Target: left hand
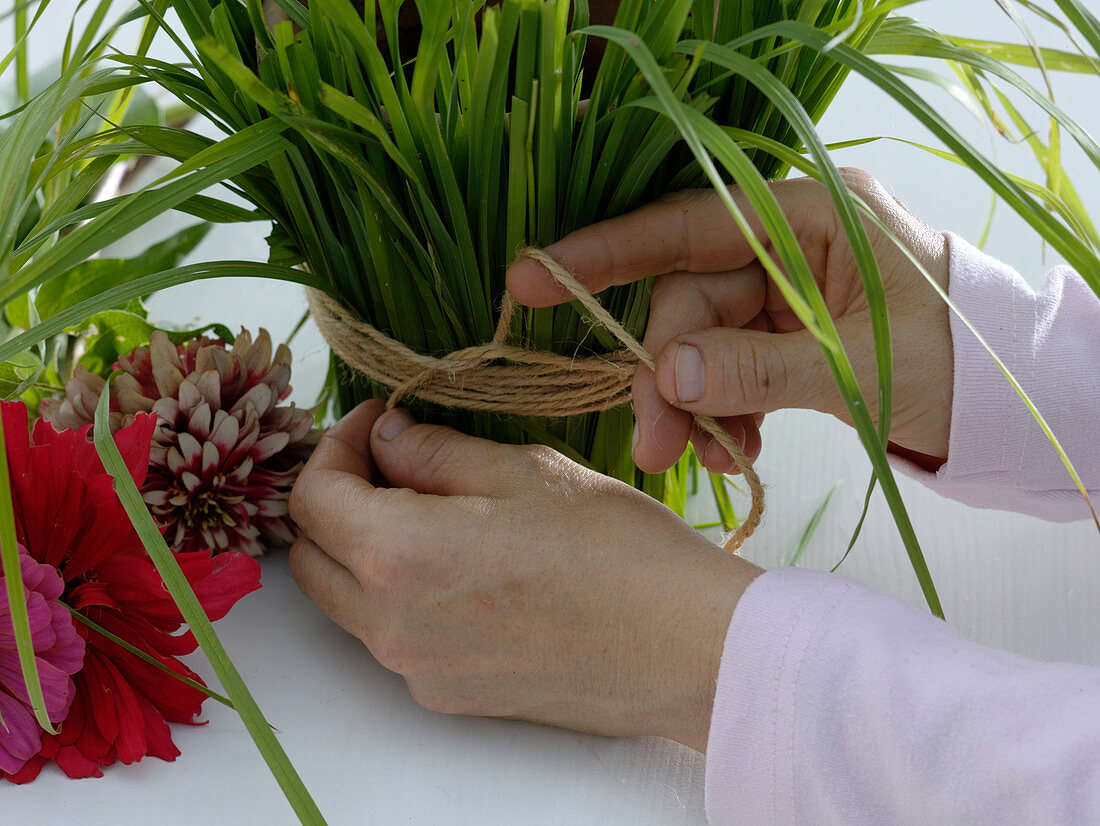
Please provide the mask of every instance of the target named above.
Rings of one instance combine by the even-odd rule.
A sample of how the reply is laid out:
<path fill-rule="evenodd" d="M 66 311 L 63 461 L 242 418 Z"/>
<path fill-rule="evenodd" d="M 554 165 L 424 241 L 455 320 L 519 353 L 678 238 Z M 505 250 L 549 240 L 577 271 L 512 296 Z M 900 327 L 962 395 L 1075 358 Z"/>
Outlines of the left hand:
<path fill-rule="evenodd" d="M 716 678 L 726 631 L 738 598 L 760 570 L 742 559 L 725 554 L 660 504 L 628 486 L 583 468 L 548 448 L 506 446 L 460 434 L 448 428 L 415 423 L 405 410 L 384 411 L 380 401 L 359 405 L 325 435 L 294 487 L 289 509 L 303 533 L 291 550 L 291 570 L 303 591 L 339 624 L 362 640 L 382 665 L 403 675 L 414 698 L 424 707 L 443 712 L 517 718 L 606 735 L 655 734 L 705 750 Z"/>

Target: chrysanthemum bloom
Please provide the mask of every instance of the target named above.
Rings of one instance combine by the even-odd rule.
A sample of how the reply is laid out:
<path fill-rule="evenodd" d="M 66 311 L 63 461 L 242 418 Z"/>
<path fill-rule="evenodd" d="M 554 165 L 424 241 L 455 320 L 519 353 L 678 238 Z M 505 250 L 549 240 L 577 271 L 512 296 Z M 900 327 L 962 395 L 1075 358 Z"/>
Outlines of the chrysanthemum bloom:
<path fill-rule="evenodd" d="M 95 451 L 88 428 L 58 432 L 41 419 L 29 434 L 26 407 L 21 404 L 2 404 L 18 539 L 33 559 L 58 569 L 64 584 L 63 601 L 95 623 L 158 660 L 169 669 L 198 681 L 198 677 L 175 658 L 193 651 L 197 644 L 190 632 L 178 634 L 183 620 L 132 526 Z M 101 776 L 101 767 L 119 761 L 129 764 L 149 754 L 171 761 L 178 755 L 166 722 L 193 722 L 207 696 L 153 666 L 82 624 L 76 627 L 87 643 L 84 666 L 74 677 L 76 695 L 57 736 L 43 734 L 41 752 L 8 779 L 23 783 L 36 777 L 44 763 L 52 759 L 71 777 Z M 221 618 L 241 596 L 259 587 L 259 563 L 242 553 L 227 553 L 213 558 L 208 550 L 175 555 L 210 620 Z M 155 422 L 154 416 L 140 415 L 116 434 L 115 441 L 137 486 L 144 483 Z"/>
<path fill-rule="evenodd" d="M 80 669 L 84 659 L 85 643 L 74 627 L 73 617 L 58 601 L 65 587 L 56 569 L 32 560 L 21 546 L 19 559 L 35 656 L 47 714 L 52 723 L 59 723 L 67 716 L 76 691 L 71 676 Z M 42 730 L 34 715 L 18 656 L 5 578 L 0 574 L 0 719 L 0 771 L 12 774 L 20 771 L 42 749 Z"/>
<path fill-rule="evenodd" d="M 174 551 L 239 550 L 258 557 L 267 546 L 291 544 L 295 537 L 286 507 L 294 480 L 317 440 L 311 412 L 281 403 L 290 392 L 290 351 L 281 344 L 273 355 L 269 334 L 262 329 L 255 341 L 243 329 L 230 349 L 223 341 L 201 338 L 176 346 L 160 331 L 154 332 L 149 346 L 137 348 L 114 366 L 124 372 L 112 386 L 111 427 L 115 433 L 141 412 L 156 412 L 159 420 L 143 495 L 153 514 L 167 526 L 166 538 Z M 40 413 L 58 427 L 79 427 L 91 422 L 104 380 L 78 367 L 66 388 L 66 400 L 44 400 Z"/>

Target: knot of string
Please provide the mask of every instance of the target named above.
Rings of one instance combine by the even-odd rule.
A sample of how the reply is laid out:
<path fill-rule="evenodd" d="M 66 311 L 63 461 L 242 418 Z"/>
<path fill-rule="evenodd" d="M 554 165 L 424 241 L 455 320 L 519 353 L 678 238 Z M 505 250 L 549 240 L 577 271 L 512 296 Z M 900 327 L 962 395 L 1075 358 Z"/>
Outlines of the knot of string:
<path fill-rule="evenodd" d="M 517 306 L 507 293 L 492 341 L 436 357 L 420 354 L 357 318 L 335 297 L 317 290 L 307 290 L 311 312 L 328 344 L 345 364 L 370 379 L 392 389 L 386 405 L 391 408 L 410 395 L 441 406 L 523 416 L 569 416 L 602 411 L 629 402 L 633 374 L 639 362 L 654 371 L 655 359 L 566 269 L 539 248 L 526 248 L 518 254 L 540 264 L 585 308 L 594 320 L 620 341 L 625 349 L 598 356 L 578 357 L 529 350 L 508 343 Z M 727 551 L 736 551 L 760 524 L 764 509 L 764 489 L 757 474 L 738 443 L 712 417 L 695 414 L 695 424 L 726 450 L 739 467 L 751 492 L 751 510 L 723 545 Z"/>

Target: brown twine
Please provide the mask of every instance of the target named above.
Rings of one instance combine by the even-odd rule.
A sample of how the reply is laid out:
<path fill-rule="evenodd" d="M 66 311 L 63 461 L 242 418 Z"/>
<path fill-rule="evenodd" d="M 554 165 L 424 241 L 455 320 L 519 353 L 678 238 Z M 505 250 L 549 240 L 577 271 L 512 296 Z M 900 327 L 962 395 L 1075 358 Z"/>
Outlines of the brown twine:
<path fill-rule="evenodd" d="M 352 315 L 336 298 L 318 290 L 307 290 L 311 313 L 332 350 L 350 367 L 392 390 L 386 408 L 392 408 L 408 395 L 442 406 L 524 416 L 568 416 L 605 410 L 629 401 L 633 374 L 639 362 L 655 371 L 655 358 L 566 270 L 542 250 L 527 247 L 519 255 L 540 263 L 604 327 L 622 343 L 626 349 L 599 356 L 575 358 L 547 352 L 535 352 L 508 344 L 516 304 L 506 293 L 495 333 L 491 342 L 459 350 L 438 358 L 416 352 Z M 736 462 L 751 490 L 752 502 L 749 514 L 723 545 L 727 551 L 735 552 L 760 524 L 764 509 L 764 486 L 737 442 L 711 417 L 696 414 L 696 427 L 712 436 Z"/>

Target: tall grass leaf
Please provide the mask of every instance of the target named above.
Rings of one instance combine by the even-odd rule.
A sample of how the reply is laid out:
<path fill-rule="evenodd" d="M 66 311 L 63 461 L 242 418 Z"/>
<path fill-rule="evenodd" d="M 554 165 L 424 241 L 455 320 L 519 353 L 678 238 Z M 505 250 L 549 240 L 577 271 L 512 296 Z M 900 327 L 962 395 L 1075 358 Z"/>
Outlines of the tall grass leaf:
<path fill-rule="evenodd" d="M 800 536 L 786 564 L 789 568 L 797 565 L 815 535 L 826 512 L 833 496 L 840 485 L 834 485 L 821 503 L 815 510 Z"/>
<path fill-rule="evenodd" d="M 271 278 L 323 290 L 331 289 L 327 283 L 312 275 L 295 268 L 257 262 L 235 261 L 214 261 L 184 266 L 142 277 L 114 287 L 78 303 L 64 310 L 0 344 L 0 362 L 12 359 L 19 353 L 69 328 L 80 324 L 95 313 L 121 306 L 127 302 L 173 286 L 211 278 L 232 277 L 248 277 Z"/>
<path fill-rule="evenodd" d="M 1034 229 L 1067 259 L 1096 293 L 1100 296 L 1100 273 L 1094 252 L 1065 227 L 1056 221 L 998 166 L 976 151 L 942 116 L 935 108 L 889 71 L 865 56 L 844 45 L 840 45 L 829 51 L 829 56 L 861 74 L 892 97 L 910 112 L 947 146 Z M 1060 110 L 1032 89 L 1032 94 L 1040 100 L 1042 108 L 1058 118 L 1059 122 L 1090 155 L 1095 152 L 1098 162 L 1100 158 L 1095 142 Z M 815 48 L 822 48 L 826 41 L 825 34 L 793 22 L 769 25 L 768 30 L 790 37 Z M 763 32 L 757 32 L 747 39 L 763 36 Z M 1031 88 L 1020 79 L 1020 85 Z"/>
<path fill-rule="evenodd" d="M 40 726 L 52 735 L 57 733 L 48 716 L 35 656 L 20 564 L 6 445 L 5 428 L 0 420 L 0 561 L 5 580 L 10 616 L 23 679 L 35 718 Z"/>
<path fill-rule="evenodd" d="M 766 183 L 735 143 L 717 126 L 674 97 L 654 60 L 636 36 L 608 27 L 589 27 L 589 33 L 613 39 L 625 48 L 647 79 L 668 116 L 674 121 L 720 197 L 761 263 L 807 330 L 811 331 L 822 346 L 823 354 L 880 481 L 919 583 L 932 613 L 942 617 L 942 607 L 886 456 L 884 440 L 870 416 L 850 362 L 844 352 L 830 314 L 795 236 Z M 758 216 L 791 278 L 790 282 L 759 242 L 710 158 L 711 151 L 719 158 L 757 211 Z M 847 46 L 837 45 L 833 51 L 849 50 Z M 704 132 L 710 137 L 705 144 L 701 136 Z"/>
<path fill-rule="evenodd" d="M 0 304 L 40 284 L 53 274 L 65 271 L 109 244 L 148 222 L 154 216 L 172 208 L 224 178 L 244 172 L 286 150 L 288 144 L 278 133 L 284 126 L 277 121 L 267 120 L 225 139 L 194 156 L 160 181 L 123 200 L 112 210 L 78 227 L 43 254 L 37 257 L 17 274 L 0 284 Z"/>
<path fill-rule="evenodd" d="M 202 607 L 150 514 L 115 444 L 109 425 L 109 383 L 100 395 L 93 431 L 94 442 L 105 469 L 115 479 L 115 490 L 161 578 L 210 663 L 292 808 L 303 824 L 325 824 L 324 819 L 222 645 Z"/>

